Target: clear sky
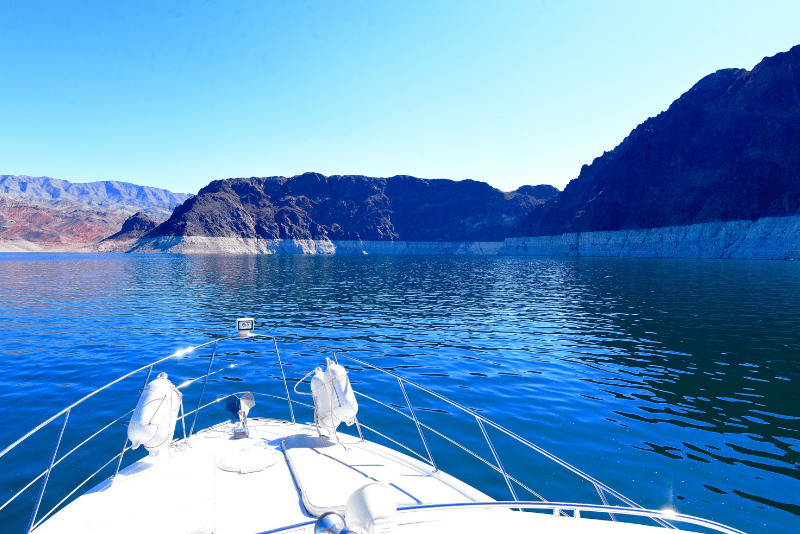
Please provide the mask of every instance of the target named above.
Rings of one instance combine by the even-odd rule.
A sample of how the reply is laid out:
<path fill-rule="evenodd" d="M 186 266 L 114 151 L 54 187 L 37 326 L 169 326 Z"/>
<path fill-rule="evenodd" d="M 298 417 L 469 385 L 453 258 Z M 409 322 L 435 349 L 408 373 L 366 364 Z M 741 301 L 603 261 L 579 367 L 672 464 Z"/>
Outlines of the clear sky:
<path fill-rule="evenodd" d="M 232 1 L 1 1 L 0 8 L 0 174 L 44 175 L 79 182 L 113 179 L 193 193 L 213 179 L 240 176 L 296 175 L 306 171 L 377 176 L 409 174 L 421 177 L 483 180 L 505 191 L 526 184 L 549 183 L 561 188 L 579 173 L 580 167 L 618 144 L 637 124 L 660 112 L 702 77 L 720 68 L 751 68 L 763 58 L 800 44 L 800 1 L 635 1 L 629 2 L 485 1 Z"/>

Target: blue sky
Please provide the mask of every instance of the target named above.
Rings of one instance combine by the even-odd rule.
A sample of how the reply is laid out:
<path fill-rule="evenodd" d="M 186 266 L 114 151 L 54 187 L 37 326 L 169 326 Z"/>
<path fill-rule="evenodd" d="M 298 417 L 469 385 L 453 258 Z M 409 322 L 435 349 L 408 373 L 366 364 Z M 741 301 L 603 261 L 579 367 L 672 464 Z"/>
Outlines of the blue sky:
<path fill-rule="evenodd" d="M 483 180 L 505 191 L 526 184 L 549 183 L 561 188 L 579 173 L 580 167 L 618 144 L 637 124 L 662 111 L 703 76 L 723 67 L 751 68 L 763 58 L 800 44 L 800 2 L 670 1 L 607 2 L 399 1 L 372 2 L 304 1 L 245 2 L 91 1 L 73 2 L 0 2 L 0 174 L 45 175 L 77 182 L 113 179 L 193 193 L 213 179 L 238 176 L 295 175 L 306 171 L 377 176 L 409 174 L 421 177 Z"/>

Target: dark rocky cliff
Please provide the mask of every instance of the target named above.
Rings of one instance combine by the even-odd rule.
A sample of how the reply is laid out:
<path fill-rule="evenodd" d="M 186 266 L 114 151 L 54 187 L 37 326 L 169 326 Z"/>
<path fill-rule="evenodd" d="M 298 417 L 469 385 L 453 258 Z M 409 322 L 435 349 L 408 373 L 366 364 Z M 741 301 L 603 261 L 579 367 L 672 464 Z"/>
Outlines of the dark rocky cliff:
<path fill-rule="evenodd" d="M 800 45 L 789 51 L 765 58 L 751 71 L 736 69 L 721 70 L 704 78 L 672 104 L 668 110 L 642 123 L 618 146 L 582 168 L 579 177 L 571 181 L 564 191 L 533 211 L 512 233 L 517 236 L 537 236 L 590 231 L 639 229 L 717 221 L 755 220 L 761 217 L 793 215 L 800 211 Z"/>
<path fill-rule="evenodd" d="M 501 241 L 542 200 L 530 195 L 528 190 L 504 193 L 482 182 L 421 179 L 409 176 L 382 178 L 349 175 L 327 177 L 317 173 L 306 173 L 296 177 L 240 178 L 214 181 L 175 210 L 169 219 L 149 233 L 146 237 L 180 236 L 234 237 L 273 239 L 312 239 L 390 241 Z M 553 193 L 549 185 L 540 190 L 543 197 Z"/>
<path fill-rule="evenodd" d="M 535 186 L 525 185 L 518 188 L 515 192 L 521 194 L 532 196 L 537 199 L 544 201 L 549 199 L 559 193 L 559 191 L 555 186 L 545 184 Z"/>
<path fill-rule="evenodd" d="M 107 240 L 138 239 L 154 229 L 159 224 L 143 212 L 138 212 L 124 222 L 120 231 L 108 237 Z"/>

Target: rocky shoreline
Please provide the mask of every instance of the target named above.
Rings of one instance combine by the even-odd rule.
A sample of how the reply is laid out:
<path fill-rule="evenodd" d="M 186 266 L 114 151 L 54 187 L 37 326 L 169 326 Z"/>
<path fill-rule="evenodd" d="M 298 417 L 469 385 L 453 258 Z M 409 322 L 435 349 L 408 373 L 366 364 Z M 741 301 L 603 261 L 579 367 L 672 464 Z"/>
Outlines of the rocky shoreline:
<path fill-rule="evenodd" d="M 771 260 L 800 259 L 800 216 L 767 217 L 754 221 L 713 222 L 651 229 L 573 233 L 554 236 L 508 238 L 503 241 L 456 242 L 452 241 L 368 241 L 313 239 L 271 239 L 226 237 L 170 236 L 104 242 L 100 247 L 99 252 L 161 253 L 196 254 L 308 254 L 312 255 L 351 254 L 412 255 L 456 255 L 628 257 L 740 259 L 758 259 Z"/>
<path fill-rule="evenodd" d="M 525 256 L 641 257 L 672 258 L 759 259 L 767 260 L 800 259 L 800 216 L 784 217 L 767 217 L 754 221 L 742 221 L 716 222 L 638 230 L 574 233 L 551 236 L 507 238 L 499 251 L 500 255 Z"/>
<path fill-rule="evenodd" d="M 504 243 L 499 241 L 491 242 L 411 241 L 368 241 L 313 239 L 272 239 L 225 237 L 179 236 L 166 236 L 155 238 L 146 238 L 116 242 L 108 242 L 101 245 L 100 252 L 161 253 L 194 254 L 302 254 L 317 255 L 350 254 L 414 255 L 496 255 Z"/>
<path fill-rule="evenodd" d="M 37 243 L 21 238 L 0 236 L 0 253 L 70 253 L 77 252 L 81 253 L 92 252 L 98 252 L 98 248 L 97 244 L 91 244 L 87 245 L 83 243 L 69 244 L 71 243 Z"/>

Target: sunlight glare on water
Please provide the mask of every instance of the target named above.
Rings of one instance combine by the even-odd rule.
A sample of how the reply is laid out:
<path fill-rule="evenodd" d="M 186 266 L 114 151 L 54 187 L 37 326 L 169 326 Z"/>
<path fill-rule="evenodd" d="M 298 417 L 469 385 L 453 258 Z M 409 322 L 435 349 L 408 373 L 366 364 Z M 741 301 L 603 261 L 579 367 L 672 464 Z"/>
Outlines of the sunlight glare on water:
<path fill-rule="evenodd" d="M 256 317 L 258 332 L 276 334 L 290 380 L 296 380 L 336 351 L 391 370 L 479 412 L 588 473 L 647 508 L 670 509 L 719 521 L 750 533 L 795 532 L 800 521 L 800 287 L 800 263 L 697 260 L 374 256 L 356 257 L 0 254 L 0 375 L 0 449 L 74 401 L 119 376 L 172 353 L 232 332 L 235 317 Z M 599 502 L 595 490 L 495 431 L 490 434 L 508 471 L 550 500 Z M 125 382 L 113 396 L 98 396 L 84 412 L 71 415 L 63 446 L 70 447 L 135 405 L 144 374 Z M 26 452 L 1 458 L 0 499 L 4 502 L 44 469 L 57 433 L 58 422 L 26 442 Z M 477 423 L 418 391 L 408 391 L 422 420 L 490 458 Z M 471 468 L 434 436 L 429 443 L 444 469 L 500 499 L 511 498 L 501 476 Z M 230 366 L 209 384 L 208 400 L 239 390 L 241 384 L 276 377 L 274 367 L 252 367 L 238 366 L 236 354 L 220 353 L 218 364 Z M 406 406 L 396 383 L 354 364 L 350 371 L 356 390 L 384 396 L 392 406 Z M 82 479 L 81 460 L 76 456 L 55 469 L 41 510 L 49 510 Z M 205 373 L 208 353 L 180 358 L 169 373 L 177 384 Z M 24 532 L 37 484 L 9 517 L 8 532 Z M 109 458 L 120 450 L 126 428 L 119 423 L 95 450 Z M 289 417 L 284 404 L 259 400 L 250 416 Z M 415 428 L 397 424 L 394 435 L 423 454 Z M 198 428 L 227 417 L 220 408 L 198 418 Z M 376 407 L 361 400 L 360 418 L 369 421 Z M 310 415 L 297 407 L 298 418 L 310 421 Z"/>

